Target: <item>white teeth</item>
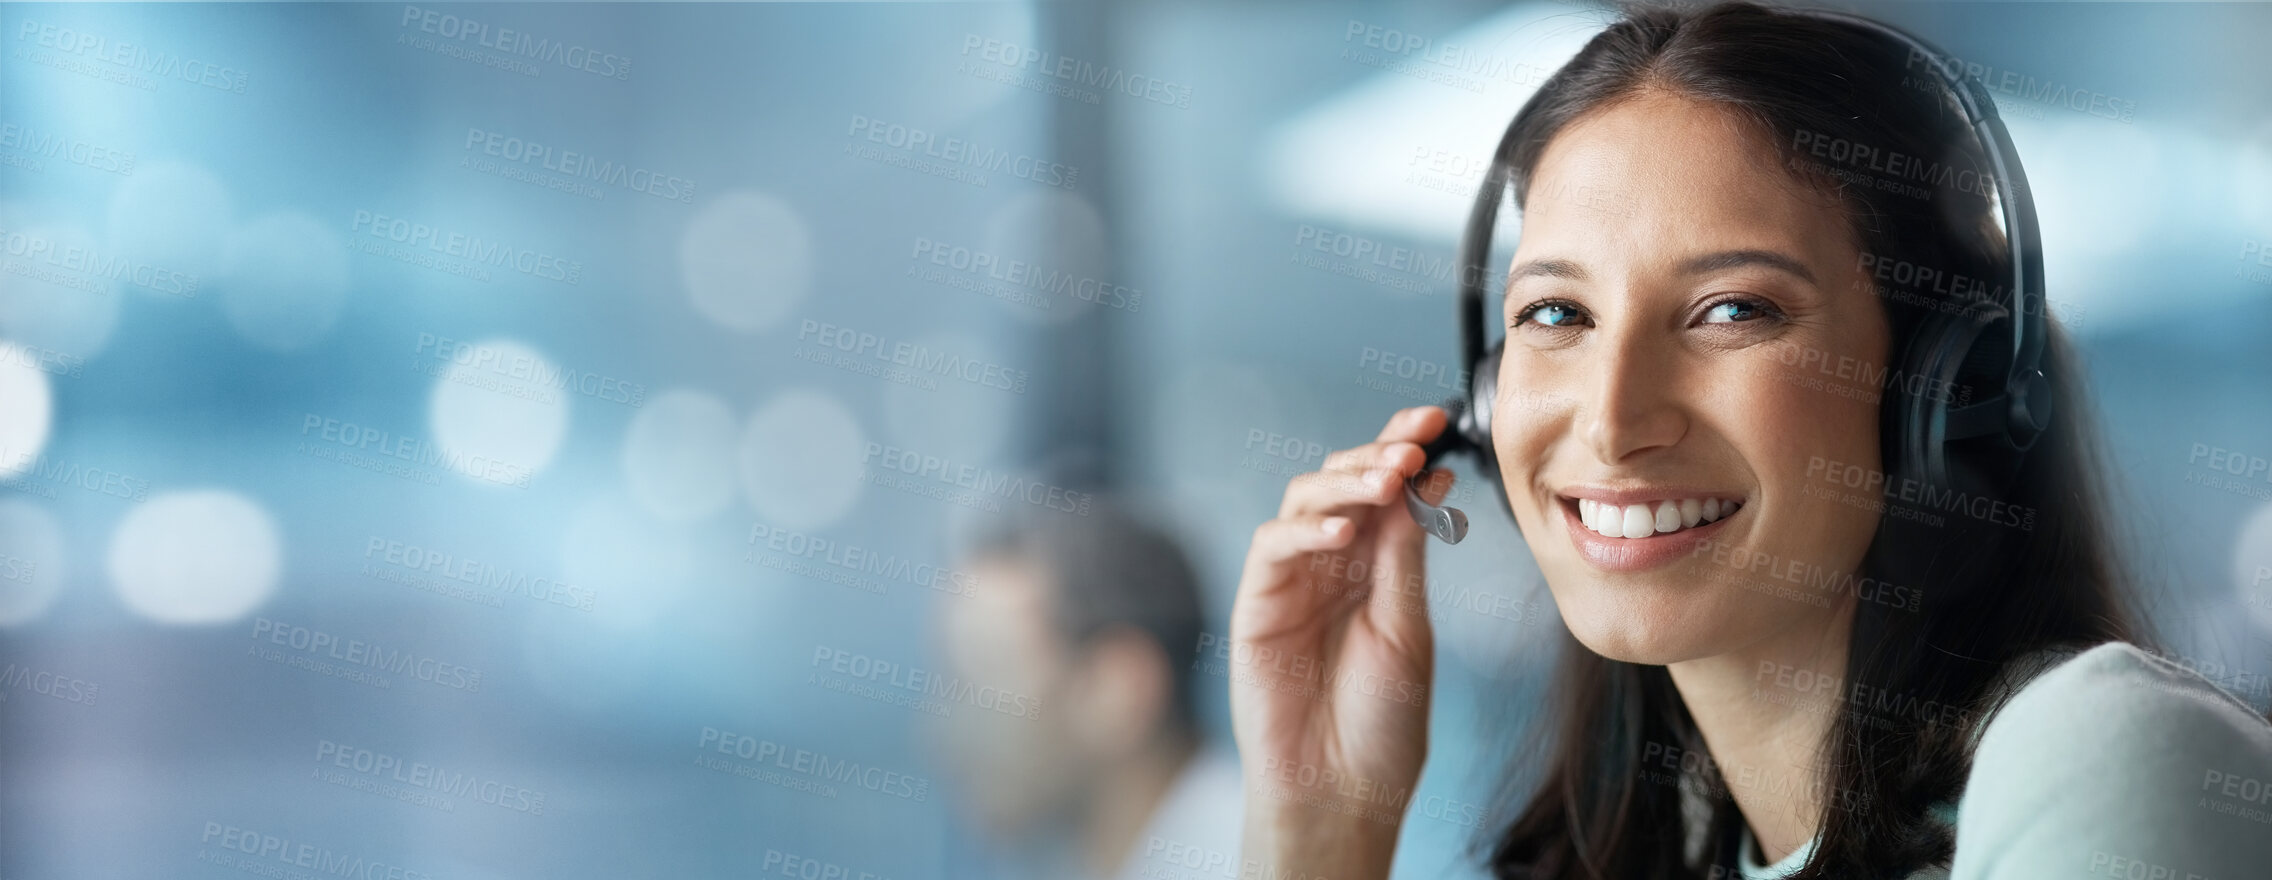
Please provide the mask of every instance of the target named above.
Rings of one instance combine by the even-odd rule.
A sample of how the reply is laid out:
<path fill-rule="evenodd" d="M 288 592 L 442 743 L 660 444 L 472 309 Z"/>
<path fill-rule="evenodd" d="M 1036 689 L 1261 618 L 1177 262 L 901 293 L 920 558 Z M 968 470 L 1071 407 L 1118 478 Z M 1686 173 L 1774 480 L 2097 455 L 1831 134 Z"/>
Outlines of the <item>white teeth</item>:
<path fill-rule="evenodd" d="M 1580 521 L 1586 528 L 1607 537 L 1638 538 L 1674 532 L 1712 522 L 1735 512 L 1740 507 L 1736 502 L 1717 499 L 1696 499 L 1692 498 L 1622 506 L 1585 499 L 1579 499 Z"/>
<path fill-rule="evenodd" d="M 1622 536 L 1630 538 L 1646 537 L 1652 535 L 1654 520 L 1646 504 L 1640 505 L 1628 505 L 1623 508 L 1622 525 Z"/>
<path fill-rule="evenodd" d="M 1675 531 L 1682 527 L 1679 503 L 1674 501 L 1659 502 L 1654 513 L 1653 532 L 1664 533 Z"/>

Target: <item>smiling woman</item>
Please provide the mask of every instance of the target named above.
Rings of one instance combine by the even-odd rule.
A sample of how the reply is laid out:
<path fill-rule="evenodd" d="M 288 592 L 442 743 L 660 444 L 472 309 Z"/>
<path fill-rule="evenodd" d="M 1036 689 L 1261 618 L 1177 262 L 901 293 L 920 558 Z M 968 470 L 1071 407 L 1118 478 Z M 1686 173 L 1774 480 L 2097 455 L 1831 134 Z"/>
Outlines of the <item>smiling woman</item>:
<path fill-rule="evenodd" d="M 2272 779 L 2272 726 L 2213 684 L 2143 653 L 2105 518 L 2099 456 L 2074 354 L 2048 319 L 2033 384 L 1991 398 L 2018 352 L 1974 320 L 2018 298 L 1993 179 L 2007 179 L 1960 102 L 1900 39 L 1851 20 L 1728 4 L 1690 12 L 1635 12 L 1594 39 L 1519 112 L 1499 152 L 1524 221 L 1503 298 L 1504 342 L 1476 372 L 1493 381 L 1486 459 L 1570 632 L 1541 749 L 1520 751 L 1487 861 L 1499 877 L 2053 877 L 2148 866 L 2211 877 L 2246 875 L 2272 859 L 2244 781 L 2228 810 L 2201 797 L 2229 778 Z M 1336 453 L 1289 485 L 1279 516 L 1256 530 L 1231 621 L 1234 643 L 1325 661 L 1321 681 L 1430 680 L 1432 639 L 1424 604 L 1406 600 L 1422 569 L 1421 528 L 1396 503 L 1448 427 L 1442 410 L 1398 412 L 1374 443 Z M 1426 707 L 1349 695 L 1323 702 L 1262 680 L 1232 686 L 1234 727 L 1248 767 L 1247 859 L 1283 874 L 1384 877 L 1400 820 L 1368 793 L 1409 791 L 1427 751 Z M 2008 279 L 1896 296 L 1871 269 L 1894 261 L 1965 279 Z M 1996 399 L 2028 442 L 1995 443 L 1954 426 L 1975 396 Z M 1317 575 L 1319 554 L 1365 560 L 1369 600 L 1351 604 Z M 1980 340 L 1959 364 L 1930 357 L 1959 329 Z M 1908 158 L 1845 168 L 1837 155 Z M 1915 455 L 1922 430 L 1955 439 Z M 1865 145 L 1818 158 L 1810 143 Z M 1432 503 L 1444 480 L 1416 481 Z"/>

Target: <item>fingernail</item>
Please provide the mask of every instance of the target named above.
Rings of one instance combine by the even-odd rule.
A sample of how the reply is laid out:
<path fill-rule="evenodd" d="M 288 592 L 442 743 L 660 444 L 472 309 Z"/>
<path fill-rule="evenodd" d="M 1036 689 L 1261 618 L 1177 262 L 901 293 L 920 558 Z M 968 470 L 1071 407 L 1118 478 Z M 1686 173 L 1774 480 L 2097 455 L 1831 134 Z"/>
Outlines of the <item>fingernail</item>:
<path fill-rule="evenodd" d="M 1349 520 L 1345 517 L 1334 516 L 1326 518 L 1321 521 L 1320 528 L 1322 532 L 1330 535 L 1339 533 L 1348 526 Z"/>
<path fill-rule="evenodd" d="M 1363 475 L 1364 482 L 1371 487 L 1376 489 L 1384 487 L 1390 482 L 1392 475 L 1389 471 L 1381 469 L 1370 469 Z"/>

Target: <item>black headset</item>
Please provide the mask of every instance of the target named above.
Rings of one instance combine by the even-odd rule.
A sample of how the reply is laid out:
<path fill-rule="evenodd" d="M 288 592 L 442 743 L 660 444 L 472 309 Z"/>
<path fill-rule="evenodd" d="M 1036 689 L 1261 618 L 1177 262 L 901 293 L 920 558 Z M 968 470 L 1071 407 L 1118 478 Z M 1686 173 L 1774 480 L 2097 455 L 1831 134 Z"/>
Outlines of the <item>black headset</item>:
<path fill-rule="evenodd" d="M 2017 153 L 1985 87 L 1932 45 L 1893 26 L 1846 13 L 1814 10 L 1793 13 L 1835 21 L 1875 33 L 1928 60 L 1964 113 L 1984 150 L 1995 185 L 2008 248 L 2009 283 L 2019 314 L 1992 297 L 1967 299 L 1958 310 L 1927 314 L 1902 356 L 1904 375 L 1921 378 L 1927 388 L 1973 388 L 1960 380 L 1976 377 L 2001 388 L 2000 394 L 1954 407 L 1944 394 L 1904 394 L 1897 427 L 1895 460 L 1906 475 L 1946 492 L 1953 478 L 1944 446 L 1954 440 L 1994 435 L 2011 452 L 2024 454 L 2050 425 L 2055 391 L 2042 369 L 2047 320 L 2037 216 Z M 1495 221 L 1511 179 L 1516 126 L 1509 124 L 1471 211 L 1461 249 L 1457 301 L 1461 352 L 1468 376 L 1466 394 L 1443 404 L 1451 420 L 1437 439 L 1423 446 L 1430 468 L 1446 453 L 1465 452 L 1474 458 L 1481 478 L 1491 483 L 1512 511 L 1492 445 L 1491 424 L 1504 337 L 1485 347 L 1484 301 Z M 1462 510 L 1430 504 L 1420 497 L 1418 476 L 1406 483 L 1406 508 L 1422 528 L 1449 544 L 1465 538 L 1468 518 Z M 2010 347 L 1981 343 L 1994 325 L 2008 327 Z"/>

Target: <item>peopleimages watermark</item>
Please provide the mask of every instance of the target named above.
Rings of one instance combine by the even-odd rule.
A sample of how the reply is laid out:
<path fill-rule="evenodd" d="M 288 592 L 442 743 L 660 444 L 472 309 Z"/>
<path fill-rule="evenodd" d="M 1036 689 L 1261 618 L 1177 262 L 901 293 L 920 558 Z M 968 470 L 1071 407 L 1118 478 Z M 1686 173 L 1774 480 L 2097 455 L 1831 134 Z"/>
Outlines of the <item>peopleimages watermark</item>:
<path fill-rule="evenodd" d="M 1770 578 L 1802 587 L 1813 595 L 1852 594 L 1861 601 L 1913 612 L 1922 611 L 1923 591 L 1919 588 L 1891 583 L 1871 576 L 1858 576 L 1854 573 L 1836 570 L 1800 559 L 1788 559 L 1715 540 L 1696 541 L 1691 558 L 1709 556 L 1712 562 L 1726 568 L 1751 574 L 1762 574 Z"/>
<path fill-rule="evenodd" d="M 1825 709 L 1848 706 L 1862 711 L 1864 724 L 1889 728 L 1899 719 L 1905 718 L 1921 724 L 1962 730 L 1971 728 L 1972 714 L 1956 705 L 1932 699 L 1922 699 L 1907 691 L 1897 692 L 1863 682 L 1822 674 L 1810 669 L 1764 660 L 1757 665 L 1752 701 Z"/>
<path fill-rule="evenodd" d="M 16 663 L 9 663 L 0 672 L 0 702 L 8 701 L 10 691 L 18 690 L 68 703 L 90 706 L 94 704 L 101 687 L 96 683 L 49 670 Z"/>
<path fill-rule="evenodd" d="M 105 296 L 112 291 L 107 282 L 128 284 L 164 295 L 194 299 L 202 283 L 196 274 L 171 269 L 81 245 L 59 243 L 33 231 L 0 227 L 0 255 L 9 258 L 0 267 L 0 271 L 53 285 Z"/>
<path fill-rule="evenodd" d="M 119 40 L 80 28 L 55 25 L 26 18 L 19 27 L 17 41 L 28 45 L 17 50 L 16 58 L 58 69 L 154 92 L 158 81 L 173 80 L 233 94 L 244 94 L 250 78 L 245 71 L 206 60 L 163 51 L 139 41 Z"/>
<path fill-rule="evenodd" d="M 2253 707 L 2263 704 L 2272 694 L 2272 678 L 2263 673 L 2229 666 L 2219 660 L 2199 658 L 2173 651 L 2141 645 L 2138 650 L 2192 673 Z M 2199 696 L 2200 691 L 2187 682 L 2180 681 L 2174 684 L 2154 680 L 2149 686 L 2177 693 Z"/>
<path fill-rule="evenodd" d="M 2230 769 L 2210 768 L 2205 771 L 2200 791 L 2204 793 L 2198 801 L 2197 806 L 2219 813 L 2234 816 L 2256 822 L 2272 824 L 2272 781 Z"/>
<path fill-rule="evenodd" d="M 550 65 L 555 69 L 582 73 L 604 79 L 627 80 L 633 67 L 631 58 L 574 43 L 570 43 L 437 10 L 405 5 L 398 26 L 406 32 L 398 34 L 396 43 L 533 77 L 540 76 L 543 69 L 530 62 Z"/>
<path fill-rule="evenodd" d="M 528 488 L 533 478 L 533 469 L 499 459 L 447 449 L 434 442 L 346 420 L 309 413 L 303 416 L 297 453 L 315 458 L 336 461 L 350 466 L 429 485 L 440 483 L 432 471 L 421 468 L 440 468 L 475 479 L 515 488 Z M 307 442 L 311 435 L 317 442 Z"/>
<path fill-rule="evenodd" d="M 2272 266 L 2272 244 L 2256 239 L 2244 239 L 2238 260 L 2243 264 L 2235 268 L 2235 276 L 2252 283 L 2267 285 L 2272 285 L 2272 272 L 2257 267 Z"/>
<path fill-rule="evenodd" d="M 1117 93 L 1180 109 L 1189 108 L 1193 87 L 1120 68 L 1086 61 L 969 32 L 963 39 L 958 70 L 964 74 L 1091 104 L 1102 103 L 1098 90 L 1106 94 Z M 978 61 L 970 60 L 975 51 Z"/>
<path fill-rule="evenodd" d="M 545 813 L 546 793 L 472 772 L 461 772 L 418 761 L 408 761 L 391 754 L 327 739 L 318 739 L 314 759 L 318 766 L 318 779 L 332 784 L 454 812 L 455 798 L 539 817 Z M 334 770 L 349 770 L 353 775 L 338 773 Z"/>
<path fill-rule="evenodd" d="M 1483 93 L 1492 82 L 1517 87 L 1542 83 L 1554 73 L 1551 69 L 1408 32 L 1351 19 L 1345 29 L 1341 59 L 1470 92 Z"/>
<path fill-rule="evenodd" d="M 1260 780 L 1265 783 L 1263 794 L 1273 800 L 1293 800 L 1311 808 L 1363 818 L 1381 824 L 1393 825 L 1400 822 L 1414 792 L 1412 787 L 1345 773 L 1334 768 L 1266 755 L 1262 761 Z"/>
<path fill-rule="evenodd" d="M 2041 299 L 2023 298 L 2015 309 L 2004 286 L 1985 279 L 1891 256 L 1864 252 L 1860 255 L 1858 265 L 1871 292 L 1886 299 L 1947 314 L 1955 314 L 1981 303 L 1991 303 L 2003 306 L 2006 313 L 2024 316 L 2045 313 L 2055 304 L 2058 308 L 2057 317 L 2061 325 L 2071 330 L 2080 327 L 2088 309 L 2081 304 L 2047 297 Z"/>
<path fill-rule="evenodd" d="M 1069 190 L 1076 189 L 1080 168 L 954 136 L 941 136 L 922 128 L 853 114 L 847 135 L 854 142 L 846 145 L 845 153 L 886 164 L 911 166 L 922 159 L 936 164 L 929 168 L 915 168 L 935 176 L 960 177 L 932 172 L 932 168 L 965 169 L 975 172 L 1001 173 L 1006 166 L 1010 176 L 1054 188 Z M 964 181 L 979 187 L 988 186 L 988 178 L 972 175 Z M 884 153 L 867 144 L 882 145 L 894 152 Z"/>
<path fill-rule="evenodd" d="M 1419 613 L 1440 626 L 1456 612 L 1527 625 L 1537 625 L 1558 613 L 1549 603 L 1522 599 L 1507 593 L 1441 581 L 1429 584 L 1420 572 L 1403 572 L 1401 576 L 1389 569 L 1372 565 L 1371 561 L 1338 553 L 1311 553 L 1305 586 L 1327 596 L 1351 602 L 1369 601 L 1386 590 L 1392 609 L 1399 613 Z"/>
<path fill-rule="evenodd" d="M 1155 834 L 1149 837 L 1139 856 L 1131 857 L 1137 868 L 1131 876 L 1145 880 L 1201 880 L 1205 878 L 1221 878 L 1225 880 L 1325 880 L 1324 876 L 1307 874 L 1298 870 L 1274 868 L 1256 859 L 1239 859 L 1235 851 L 1228 852 L 1212 847 Z"/>
<path fill-rule="evenodd" d="M 339 636 L 330 632 L 257 616 L 250 635 L 253 641 L 247 653 L 266 661 L 386 689 L 393 685 L 382 673 L 402 676 L 441 687 L 470 692 L 479 692 L 484 675 L 478 670 L 411 651 Z"/>
<path fill-rule="evenodd" d="M 1405 293 L 1444 290 L 1465 274 L 1456 256 L 1446 257 L 1356 234 L 1338 231 L 1304 223 L 1297 225 L 1293 239 L 1294 248 L 1290 260 L 1294 264 L 1364 281 Z M 1478 272 L 1481 277 L 1493 277 L 1487 272 Z M 1317 254 L 1329 255 L 1338 259 L 1327 259 Z"/>
<path fill-rule="evenodd" d="M 892 880 L 887 876 L 852 868 L 834 862 L 768 848 L 760 866 L 760 875 L 776 874 L 797 880 Z"/>
<path fill-rule="evenodd" d="M 1202 632 L 1194 651 L 1192 669 L 1214 675 L 1226 675 L 1230 682 L 1325 703 L 1349 692 L 1394 703 L 1417 705 L 1426 703 L 1428 684 L 1345 668 L 1330 668 L 1322 659 Z"/>
<path fill-rule="evenodd" d="M 0 552 L 0 579 L 29 584 L 37 582 L 38 563 L 34 560 L 25 559 L 6 552 Z"/>
<path fill-rule="evenodd" d="M 468 154 L 461 158 L 459 167 L 593 200 L 602 199 L 607 188 L 636 193 L 671 202 L 691 203 L 696 189 L 695 181 L 641 166 L 599 158 L 589 153 L 557 149 L 552 145 L 469 126 L 461 148 Z"/>
<path fill-rule="evenodd" d="M 954 379 L 985 387 L 1023 395 L 1031 380 L 1028 371 L 904 340 L 895 341 L 873 332 L 808 318 L 800 320 L 797 340 L 808 343 L 809 348 L 800 350 L 798 357 L 928 390 L 938 390 L 932 376 Z"/>
<path fill-rule="evenodd" d="M 963 598 L 974 596 L 979 581 L 971 572 L 952 569 L 857 545 L 759 522 L 753 523 L 744 543 L 749 548 L 741 560 L 746 564 L 755 564 L 874 594 L 888 593 L 887 582 L 899 582 Z"/>
<path fill-rule="evenodd" d="M 134 153 L 54 131 L 41 130 L 14 122 L 0 123 L 0 148 L 14 152 L 0 156 L 0 162 L 44 174 L 44 160 L 58 160 L 92 170 L 126 176 L 132 176 L 136 159 Z"/>
<path fill-rule="evenodd" d="M 76 378 L 82 374 L 85 361 L 84 357 L 59 351 L 41 346 L 20 342 L 0 343 L 0 365 L 10 364 L 35 369 L 61 377 Z"/>
<path fill-rule="evenodd" d="M 1939 161 L 1807 129 L 1794 130 L 1791 148 L 1796 154 L 1792 163 L 1841 179 L 1919 199 L 1930 199 L 1936 190 L 1993 198 L 2003 182 L 1975 168 L 1953 166 Z"/>
<path fill-rule="evenodd" d="M 2236 494 L 2255 499 L 2272 501 L 2272 460 L 2260 455 L 2200 442 L 2193 442 L 2186 462 L 2193 466 L 2184 476 L 2185 482 Z"/>
<path fill-rule="evenodd" d="M 149 480 L 95 465 L 41 455 L 32 450 L 0 446 L 0 486 L 51 500 L 57 496 L 56 487 L 72 487 L 107 496 L 139 502 L 147 499 L 151 484 Z"/>
<path fill-rule="evenodd" d="M 1883 392 L 1890 391 L 1907 396 L 1954 405 L 1962 405 L 1971 399 L 1971 386 L 1954 384 L 1951 380 L 1917 374 L 1900 367 L 1876 364 L 1846 354 L 1833 352 L 1808 344 L 1779 340 L 1767 344 L 1783 366 L 1798 368 L 1781 376 L 1785 381 L 1812 390 L 1873 404 L 1878 403 Z"/>
<path fill-rule="evenodd" d="M 2089 860 L 2089 873 L 2125 880 L 2213 880 L 2208 876 L 2180 869 L 2149 860 L 2094 849 Z"/>
<path fill-rule="evenodd" d="M 1249 428 L 1239 464 L 1241 468 L 1279 476 L 1289 477 L 1314 470 L 1329 449 L 1319 441 L 1292 437 L 1258 428 Z"/>
<path fill-rule="evenodd" d="M 532 278 L 570 285 L 579 285 L 585 271 L 583 263 L 551 253 L 359 208 L 352 213 L 350 249 L 488 282 L 490 268 L 509 270 Z"/>
<path fill-rule="evenodd" d="M 1467 369 L 1443 362 L 1370 346 L 1361 346 L 1357 354 L 1356 365 L 1359 371 L 1355 382 L 1360 387 L 1428 405 L 1440 405 L 1449 399 L 1464 397 L 1472 379 Z M 1500 385 L 1493 403 L 1494 411 L 1501 413 L 1521 412 L 1547 414 L 1568 410 L 1577 404 L 1575 400 L 1557 393 L 1542 392 L 1513 385 Z"/>
<path fill-rule="evenodd" d="M 502 605 L 497 600 L 506 595 L 519 595 L 534 601 L 586 612 L 593 611 L 596 595 L 592 589 L 524 571 L 373 534 L 367 539 L 362 574 L 376 579 L 483 604 Z"/>
<path fill-rule="evenodd" d="M 1433 398 L 1438 400 L 1464 391 L 1470 384 L 1469 371 L 1464 368 L 1453 368 L 1445 363 L 1364 345 L 1358 353 L 1357 368 L 1402 380 L 1427 384 L 1434 394 Z"/>
<path fill-rule="evenodd" d="M 694 763 L 712 771 L 832 798 L 837 797 L 837 784 L 916 802 L 927 801 L 930 779 L 788 745 L 775 741 L 705 726 L 700 731 Z M 742 759 L 738 761 L 714 757 L 712 753 Z"/>
<path fill-rule="evenodd" d="M 1868 803 L 1859 790 L 1849 787 L 1834 786 L 1820 774 L 1805 769 L 1780 770 L 1739 762 L 1731 766 L 1718 761 L 1705 751 L 1652 740 L 1645 742 L 1639 775 L 1642 780 L 1661 785 L 1677 786 L 1684 777 L 1707 783 L 1707 794 L 1723 795 L 1736 788 L 1779 796 L 1795 796 L 1805 804 L 1852 813 L 1863 810 Z"/>
<path fill-rule="evenodd" d="M 869 442 L 864 449 L 862 481 L 992 512 L 999 512 L 998 499 L 1018 500 L 1051 510 L 1085 516 L 1092 511 L 1093 494 L 1055 486 L 1017 474 L 1005 473 L 891 445 Z"/>
<path fill-rule="evenodd" d="M 2075 88 L 2059 82 L 2039 80 L 2033 76 L 1947 55 L 1937 56 L 1912 48 L 1906 63 L 1911 70 L 1928 69 L 1936 79 L 1922 80 L 1913 75 L 1904 77 L 1914 88 L 1925 89 L 1946 88 L 1944 77 L 1970 79 L 1981 83 L 1994 95 L 2003 95 L 2044 106 L 2061 107 L 2076 112 L 2129 124 L 2133 122 L 2137 107 L 2136 102 L 2087 89 Z"/>
<path fill-rule="evenodd" d="M 200 849 L 197 861 L 235 867 L 248 873 L 279 880 L 296 880 L 317 875 L 362 880 L 434 880 L 430 873 L 334 850 L 314 843 L 216 821 L 206 821 L 199 842 L 214 849 Z M 315 874 L 296 873 L 293 868 L 304 869 Z"/>
<path fill-rule="evenodd" d="M 558 398 L 553 392 L 566 391 L 604 402 L 616 403 L 635 408 L 642 406 L 647 396 L 647 385 L 608 375 L 561 366 L 527 353 L 505 351 L 492 346 L 463 342 L 429 332 L 419 332 L 413 351 L 412 368 L 429 377 L 459 383 L 541 403 L 554 403 Z"/>
<path fill-rule="evenodd" d="M 1407 158 L 1408 169 L 1403 182 L 1424 189 L 1449 194 L 1463 201 L 1474 197 L 1491 165 L 1489 159 L 1426 144 L 1418 144 Z"/>
<path fill-rule="evenodd" d="M 1264 757 L 1257 782 L 1263 783 L 1261 795 L 1275 801 L 1292 801 L 1313 809 L 1361 818 L 1384 825 L 1397 825 L 1410 813 L 1463 828 L 1479 828 L 1490 814 L 1483 805 L 1437 794 L 1419 799 L 1415 810 L 1415 787 L 1370 778 L 1305 761 Z M 1242 878 L 1258 875 L 1242 874 Z"/>
<path fill-rule="evenodd" d="M 1010 258 L 956 244 L 919 236 L 914 243 L 909 274 L 930 282 L 967 290 L 1040 310 L 1050 309 L 1056 301 L 1050 297 L 1064 297 L 1133 313 L 1140 309 L 1144 295 L 1142 290 L 1026 260 Z M 925 264 L 954 270 L 965 274 L 957 277 L 941 270 L 925 268 Z"/>
<path fill-rule="evenodd" d="M 1950 487 L 1940 486 L 1909 476 L 1893 478 L 1884 472 L 1867 466 L 1810 456 L 1806 476 L 1827 486 L 1857 489 L 1928 510 L 1959 514 L 1981 522 L 2033 531 L 2038 513 L 2036 509 Z"/>
<path fill-rule="evenodd" d="M 1028 720 L 1038 719 L 1043 709 L 1041 698 L 990 685 L 975 683 L 957 676 L 828 645 L 816 645 L 810 659 L 806 684 L 942 717 L 950 716 L 955 706 L 966 706 Z"/>

